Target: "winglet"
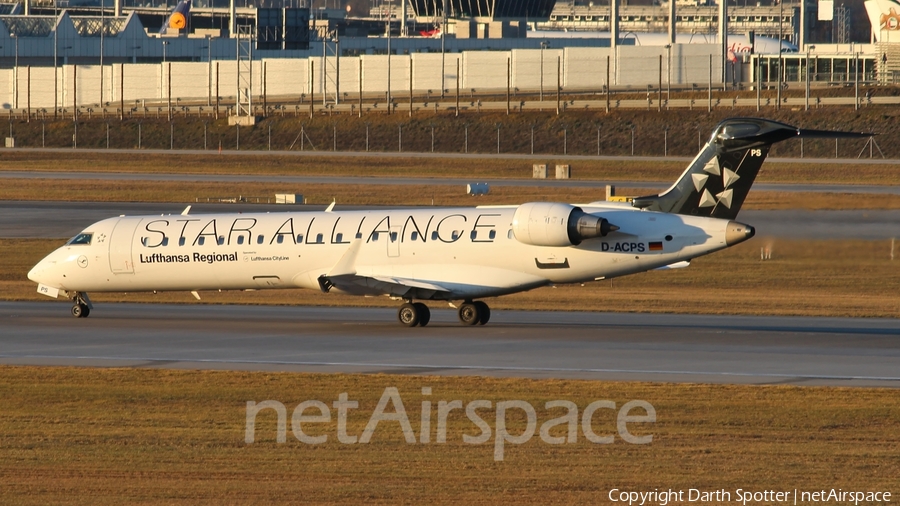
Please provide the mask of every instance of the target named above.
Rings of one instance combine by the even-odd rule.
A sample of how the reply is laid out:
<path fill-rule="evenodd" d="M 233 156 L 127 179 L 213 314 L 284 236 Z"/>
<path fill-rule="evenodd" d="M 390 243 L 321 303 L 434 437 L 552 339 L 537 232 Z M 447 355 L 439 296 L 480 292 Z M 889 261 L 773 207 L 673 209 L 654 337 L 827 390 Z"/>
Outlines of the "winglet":
<path fill-rule="evenodd" d="M 336 199 L 333 199 L 333 202 L 326 208 L 324 212 L 332 212 L 336 204 Z"/>
<path fill-rule="evenodd" d="M 363 242 L 362 239 L 355 239 L 335 265 L 331 269 L 325 277 L 332 277 L 344 275 L 355 275 L 356 273 L 355 265 L 357 256 Z"/>
<path fill-rule="evenodd" d="M 192 206 L 190 205 L 189 205 L 182 211 L 181 215 L 188 216 Z"/>

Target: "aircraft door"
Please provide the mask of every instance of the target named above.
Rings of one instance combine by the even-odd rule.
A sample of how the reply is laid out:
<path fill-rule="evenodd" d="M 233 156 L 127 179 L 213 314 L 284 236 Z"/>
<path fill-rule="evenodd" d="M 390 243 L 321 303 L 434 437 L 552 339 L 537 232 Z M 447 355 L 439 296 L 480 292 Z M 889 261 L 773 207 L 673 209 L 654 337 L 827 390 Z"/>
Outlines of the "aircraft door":
<path fill-rule="evenodd" d="M 402 227 L 396 226 L 392 226 L 388 235 L 387 248 L 388 248 L 387 253 L 388 257 L 399 257 L 400 253 L 400 244 L 402 237 L 401 238 L 402 231 Z"/>
<path fill-rule="evenodd" d="M 109 242 L 109 262 L 111 271 L 115 274 L 134 274 L 134 265 L 132 253 L 133 242 L 136 229 L 142 218 L 133 218 L 121 217 L 116 223 L 111 234 Z"/>

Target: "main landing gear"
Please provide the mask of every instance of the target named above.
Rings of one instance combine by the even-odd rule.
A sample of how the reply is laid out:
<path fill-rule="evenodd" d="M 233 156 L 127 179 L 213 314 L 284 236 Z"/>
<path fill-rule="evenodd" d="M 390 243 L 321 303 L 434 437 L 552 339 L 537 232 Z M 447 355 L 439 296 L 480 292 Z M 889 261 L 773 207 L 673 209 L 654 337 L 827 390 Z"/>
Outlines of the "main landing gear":
<path fill-rule="evenodd" d="M 489 306 L 482 301 L 476 301 L 466 300 L 458 309 L 458 315 L 460 322 L 466 325 L 485 325 L 489 321 L 491 314 Z"/>
<path fill-rule="evenodd" d="M 475 301 L 467 300 L 458 307 L 458 316 L 461 323 L 465 325 L 485 325 L 489 321 L 491 314 L 489 306 L 485 303 L 481 301 Z M 430 310 L 425 304 L 418 302 L 414 303 L 409 301 L 400 306 L 398 313 L 398 319 L 401 324 L 408 327 L 425 326 L 430 322 Z"/>
<path fill-rule="evenodd" d="M 398 311 L 398 319 L 400 323 L 408 327 L 422 326 L 423 327 L 429 323 L 430 319 L 430 310 L 425 304 L 418 302 L 416 303 L 409 302 L 402 304 Z"/>
<path fill-rule="evenodd" d="M 72 316 L 79 318 L 86 318 L 89 316 L 92 305 L 86 293 L 76 292 L 72 298 L 73 304 L 71 311 Z"/>

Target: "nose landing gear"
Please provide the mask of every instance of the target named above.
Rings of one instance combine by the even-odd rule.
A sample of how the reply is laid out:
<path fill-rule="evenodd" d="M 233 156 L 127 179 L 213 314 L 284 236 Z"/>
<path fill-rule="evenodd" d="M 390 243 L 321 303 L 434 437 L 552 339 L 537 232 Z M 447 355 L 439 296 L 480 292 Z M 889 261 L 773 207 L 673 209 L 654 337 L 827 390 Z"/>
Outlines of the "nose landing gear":
<path fill-rule="evenodd" d="M 71 311 L 72 316 L 79 318 L 86 318 L 89 316 L 92 306 L 92 304 L 86 293 L 76 292 L 72 298 L 73 304 Z"/>

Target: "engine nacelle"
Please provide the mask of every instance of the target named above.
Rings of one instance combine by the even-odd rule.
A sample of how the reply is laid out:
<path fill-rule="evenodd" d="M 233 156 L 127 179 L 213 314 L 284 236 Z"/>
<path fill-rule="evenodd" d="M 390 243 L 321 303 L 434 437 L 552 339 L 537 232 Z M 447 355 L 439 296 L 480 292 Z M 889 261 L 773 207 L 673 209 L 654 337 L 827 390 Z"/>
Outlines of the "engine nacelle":
<path fill-rule="evenodd" d="M 515 237 L 518 241 L 526 244 L 540 246 L 555 246 L 560 247 L 580 244 L 583 240 L 605 236 L 612 231 L 619 230 L 616 226 L 611 224 L 605 219 L 586 213 L 580 208 L 568 204 L 558 203 L 535 202 L 520 205 L 515 212 L 512 226 Z"/>

